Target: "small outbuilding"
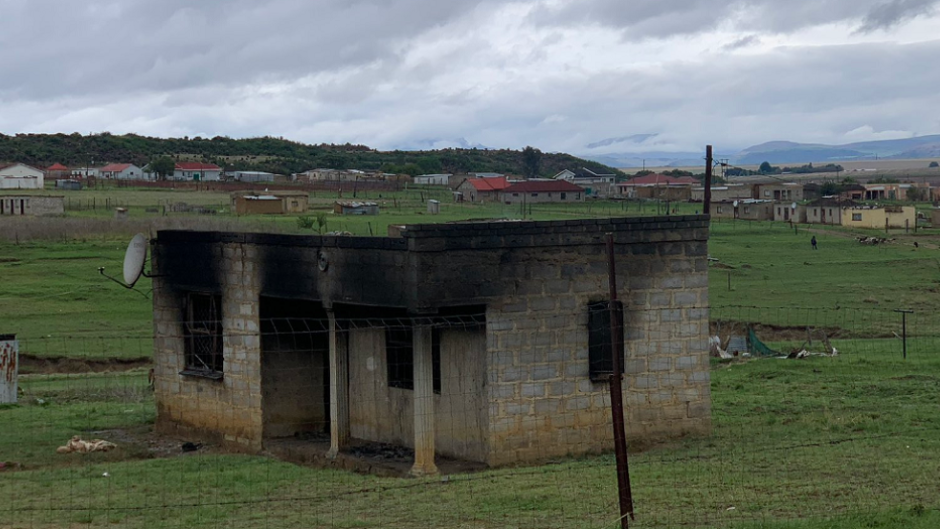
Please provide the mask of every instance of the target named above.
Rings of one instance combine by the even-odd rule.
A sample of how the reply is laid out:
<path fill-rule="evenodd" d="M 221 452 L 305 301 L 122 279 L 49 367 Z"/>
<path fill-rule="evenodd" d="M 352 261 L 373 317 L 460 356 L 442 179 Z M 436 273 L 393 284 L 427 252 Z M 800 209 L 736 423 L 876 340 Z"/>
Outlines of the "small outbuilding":
<path fill-rule="evenodd" d="M 334 213 L 341 215 L 378 215 L 380 210 L 379 205 L 374 202 L 364 202 L 353 201 L 349 202 L 336 202 L 334 205 Z"/>
<path fill-rule="evenodd" d="M 237 215 L 264 214 L 278 214 L 301 213 L 306 212 L 308 208 L 309 196 L 306 191 L 285 190 L 281 191 L 265 191 L 261 192 L 253 191 L 240 191 L 231 193 L 231 206 Z"/>
<path fill-rule="evenodd" d="M 698 215 L 532 222 L 472 222 L 405 226 L 398 237 L 325 236 L 183 231 L 159 231 L 152 243 L 156 428 L 161 432 L 216 442 L 245 452 L 314 453 L 312 460 L 351 457 L 362 443 L 381 443 L 413 456 L 413 475 L 435 474 L 441 461 L 454 459 L 494 467 L 607 451 L 612 448 L 609 382 L 616 353 L 625 376 L 624 408 L 631 439 L 660 440 L 711 431 L 708 331 L 708 218 Z M 623 301 L 610 310 L 605 234 L 612 234 Z M 621 322 L 623 345 L 611 335 L 610 315 Z"/>
<path fill-rule="evenodd" d="M 77 191 L 82 189 L 82 181 L 75 179 L 68 178 L 70 179 L 62 179 L 56 180 L 55 185 L 56 189 L 64 191 Z"/>
<path fill-rule="evenodd" d="M 0 216 L 38 216 L 61 215 L 65 213 L 63 196 L 39 195 L 0 195 Z"/>

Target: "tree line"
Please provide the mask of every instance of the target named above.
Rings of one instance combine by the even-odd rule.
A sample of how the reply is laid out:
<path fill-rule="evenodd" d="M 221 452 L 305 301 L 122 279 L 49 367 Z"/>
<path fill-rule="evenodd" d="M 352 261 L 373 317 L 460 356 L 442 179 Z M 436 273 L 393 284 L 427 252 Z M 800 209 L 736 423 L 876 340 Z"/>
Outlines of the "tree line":
<path fill-rule="evenodd" d="M 548 177 L 566 169 L 585 167 L 594 171 L 621 174 L 617 170 L 598 163 L 559 153 L 545 153 L 531 147 L 524 151 L 505 149 L 446 149 L 430 151 L 379 151 L 363 145 L 349 144 L 307 144 L 274 137 L 235 139 L 223 136 L 212 137 L 156 138 L 132 134 L 114 135 L 107 133 L 86 135 L 74 134 L 34 134 L 0 135 L 0 161 L 21 162 L 43 168 L 56 162 L 71 166 L 100 165 L 108 163 L 132 163 L 142 167 L 162 158 L 213 163 L 227 170 L 246 170 L 265 171 L 280 174 L 291 174 L 315 168 L 354 169 L 412 175 L 434 173 L 492 172 Z"/>

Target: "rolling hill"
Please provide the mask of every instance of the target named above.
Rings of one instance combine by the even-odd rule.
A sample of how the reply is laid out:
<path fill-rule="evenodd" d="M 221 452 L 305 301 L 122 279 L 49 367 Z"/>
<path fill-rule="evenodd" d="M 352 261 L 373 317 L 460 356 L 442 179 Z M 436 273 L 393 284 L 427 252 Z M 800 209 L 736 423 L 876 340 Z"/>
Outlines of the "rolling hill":
<path fill-rule="evenodd" d="M 238 139 L 219 136 L 212 138 L 159 138 L 134 135 L 114 135 L 107 133 L 88 135 L 74 134 L 34 134 L 0 135 L 0 161 L 21 162 L 42 167 L 58 162 L 68 165 L 103 164 L 111 162 L 132 163 L 143 166 L 155 157 L 162 156 L 216 163 L 229 170 L 257 170 L 288 174 L 320 167 L 418 173 L 496 172 L 514 174 L 523 174 L 522 151 L 504 149 L 456 148 L 420 151 L 379 151 L 363 145 L 306 144 L 273 137 Z M 584 167 L 600 172 L 620 172 L 608 166 L 561 153 L 542 153 L 540 161 L 540 175 L 551 176 L 563 170 Z"/>
<path fill-rule="evenodd" d="M 810 144 L 782 141 L 769 142 L 747 148 L 738 153 L 733 159 L 735 164 L 758 164 L 764 161 L 772 163 L 795 163 L 864 160 L 879 158 L 907 159 L 928 158 L 940 156 L 940 135 L 929 135 L 904 139 L 861 142 L 838 145 Z"/>

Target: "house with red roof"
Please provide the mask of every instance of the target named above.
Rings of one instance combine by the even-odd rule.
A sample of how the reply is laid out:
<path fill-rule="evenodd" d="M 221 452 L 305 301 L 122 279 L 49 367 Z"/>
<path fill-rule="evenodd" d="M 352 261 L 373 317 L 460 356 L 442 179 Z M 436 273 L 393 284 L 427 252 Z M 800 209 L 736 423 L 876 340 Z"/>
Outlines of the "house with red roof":
<path fill-rule="evenodd" d="M 567 202 L 583 201 L 585 197 L 585 189 L 565 180 L 526 180 L 511 185 L 500 192 L 502 202 L 506 204 L 522 203 Z"/>
<path fill-rule="evenodd" d="M 113 163 L 105 166 L 100 169 L 99 174 L 101 178 L 110 179 L 135 180 L 144 179 L 144 173 L 142 169 L 134 164 L 120 163 Z"/>
<path fill-rule="evenodd" d="M 216 181 L 221 180 L 222 169 L 215 164 L 198 162 L 176 162 L 173 178 L 176 180 L 201 181 Z"/>
<path fill-rule="evenodd" d="M 54 180 L 65 178 L 68 178 L 69 174 L 69 168 L 59 163 L 54 163 L 45 169 L 46 178 Z"/>
<path fill-rule="evenodd" d="M 503 175 L 498 177 L 472 178 L 465 178 L 461 184 L 457 186 L 457 191 L 461 193 L 464 201 L 474 202 L 499 201 L 501 192 L 511 185 Z"/>
<path fill-rule="evenodd" d="M 702 184 L 699 180 L 689 176 L 676 177 L 658 173 L 654 173 L 633 178 L 623 183 L 616 185 L 621 196 L 632 198 L 644 198 L 677 201 L 690 201 L 693 187 Z"/>

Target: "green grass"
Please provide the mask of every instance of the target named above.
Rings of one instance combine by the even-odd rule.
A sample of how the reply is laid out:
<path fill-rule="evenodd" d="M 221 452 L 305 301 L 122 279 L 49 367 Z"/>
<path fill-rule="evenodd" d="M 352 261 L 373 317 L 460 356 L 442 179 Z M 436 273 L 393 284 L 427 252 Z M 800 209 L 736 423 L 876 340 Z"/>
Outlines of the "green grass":
<path fill-rule="evenodd" d="M 787 309 L 776 313 L 765 309 L 761 315 L 763 323 L 786 324 L 786 318 L 800 313 L 803 319 L 815 319 L 821 324 L 854 325 L 852 319 L 863 317 L 865 325 L 873 318 L 887 318 L 884 314 L 896 309 L 911 309 L 922 315 L 935 313 L 940 307 L 940 250 L 936 249 L 937 236 L 925 232 L 915 237 L 896 235 L 895 243 L 873 246 L 859 244 L 854 238 L 856 234 L 842 230 L 800 228 L 797 233 L 780 223 L 739 223 L 713 223 L 709 247 L 710 256 L 719 260 L 710 267 L 710 302 L 712 307 L 755 306 Z M 819 249 L 814 251 L 809 243 L 813 234 L 817 237 Z M 889 322 L 899 324 L 900 316 L 893 316 Z M 914 249 L 913 240 L 920 241 L 920 248 Z M 821 312 L 800 309 L 827 309 Z"/>
<path fill-rule="evenodd" d="M 844 229 L 800 229 L 796 234 L 782 223 L 736 222 L 713 223 L 709 252 L 721 262 L 710 269 L 710 301 L 716 316 L 786 325 L 827 325 L 856 328 L 856 334 L 882 335 L 886 332 L 900 332 L 898 316 L 889 312 L 896 308 L 913 308 L 912 329 L 930 330 L 922 316 L 940 310 L 940 251 L 935 246 L 940 237 L 929 232 L 917 235 L 921 248 L 913 249 L 913 235 L 888 245 L 870 246 L 860 245 Z M 149 354 L 152 310 L 148 300 L 101 277 L 96 269 L 103 265 L 110 274 L 120 275 L 126 240 L 91 238 L 81 241 L 36 241 L 18 244 L 0 241 L 0 312 L 3 316 L 3 331 L 19 333 L 28 353 L 49 356 L 68 354 L 76 356 L 133 358 Z M 443 204 L 441 215 L 430 216 L 403 200 L 399 208 L 389 207 L 376 217 L 329 217 L 327 229 L 349 231 L 359 235 L 387 233 L 387 225 L 503 217 L 521 216 L 518 206 Z M 606 202 L 586 203 L 574 205 L 534 205 L 525 216 L 542 220 L 614 215 L 656 214 L 655 206 Z M 264 220 L 274 229 L 298 232 L 296 217 L 247 217 L 239 219 L 247 225 Z M 724 307 L 768 307 L 780 310 L 749 311 Z M 813 252 L 808 240 L 815 233 L 820 249 Z M 137 286 L 145 292 L 150 288 L 146 277 Z M 683 204 L 680 211 L 688 212 L 695 205 Z"/>
<path fill-rule="evenodd" d="M 29 378 L 22 405 L 0 409 L 2 459 L 26 463 L 28 470 L 0 474 L 0 496 L 5 498 L 3 527 L 57 527 L 72 524 L 118 524 L 124 527 L 532 527 L 614 527 L 616 479 L 610 455 L 571 459 L 544 466 L 499 469 L 442 480 L 403 480 L 300 467 L 260 456 L 201 454 L 153 459 L 127 445 L 107 454 L 59 456 L 53 449 L 74 434 L 108 438 L 110 427 L 138 428 L 152 420 L 152 404 L 141 373 L 120 376 Z M 713 365 L 713 435 L 658 446 L 631 454 L 631 476 L 637 510 L 636 527 L 713 527 L 826 529 L 856 527 L 936 527 L 940 497 L 935 484 L 940 462 L 935 456 L 940 447 L 940 356 L 913 358 L 904 363 L 875 343 L 863 353 L 802 361 L 764 360 Z"/>
<path fill-rule="evenodd" d="M 46 356 L 67 355 L 92 358 L 113 357 L 133 358 L 150 356 L 152 303 L 145 297 L 125 289 L 101 276 L 96 270 L 103 265 L 109 274 L 121 277 L 126 241 L 89 240 L 85 242 L 60 242 L 40 241 L 20 244 L 0 243 L 0 310 L 3 331 L 19 334 L 22 350 L 27 353 Z M 142 278 L 136 287 L 145 292 L 150 289 L 150 279 Z"/>
<path fill-rule="evenodd" d="M 937 288 L 940 277 L 936 232 L 925 231 L 887 246 L 860 246 L 846 229 L 801 227 L 796 234 L 783 224 L 722 222 L 713 224 L 709 254 L 734 269 L 710 268 L 712 320 L 774 324 L 789 328 L 763 337 L 771 346 L 784 351 L 802 344 L 801 328 L 837 328 L 833 343 L 843 355 L 802 361 L 769 359 L 713 365 L 713 436 L 687 439 L 632 454 L 631 464 L 638 519 L 631 527 L 709 527 L 824 529 L 867 527 L 933 528 L 940 525 L 940 495 L 935 484 L 940 446 L 940 368 Z M 27 470 L 0 473 L 0 527 L 414 527 L 615 527 L 615 481 L 611 456 L 579 458 L 540 467 L 501 469 L 441 480 L 399 480 L 299 467 L 263 457 L 216 454 L 153 458 L 146 448 L 128 442 L 109 454 L 59 456 L 54 450 L 72 435 L 109 438 L 113 429 L 146 432 L 155 415 L 143 370 L 121 374 L 24 376 L 21 405 L 0 408 L 0 460 L 23 463 Z M 90 238 L 85 241 L 0 242 L 0 331 L 20 334 L 22 351 L 36 355 L 133 358 L 150 355 L 151 302 L 99 276 L 97 266 L 119 275 L 126 241 Z M 328 229 L 382 235 L 390 224 L 523 216 L 519 206 L 451 204 L 442 198 L 442 215 L 426 215 L 421 195 L 400 194 L 376 217 L 330 217 Z M 656 213 L 654 206 L 624 211 L 621 203 L 600 202 L 571 205 L 534 205 L 524 216 L 539 220 Z M 890 311 L 901 306 L 918 310 L 908 321 L 908 361 L 901 361 L 900 316 Z M 297 232 L 296 217 L 246 217 L 239 222 L 271 222 L 274 228 Z M 315 197 L 316 208 L 328 207 L 332 197 Z M 808 243 L 813 232 L 821 244 L 817 252 Z M 680 212 L 693 213 L 695 205 L 680 205 Z M 140 207 L 150 198 L 137 192 Z"/>

